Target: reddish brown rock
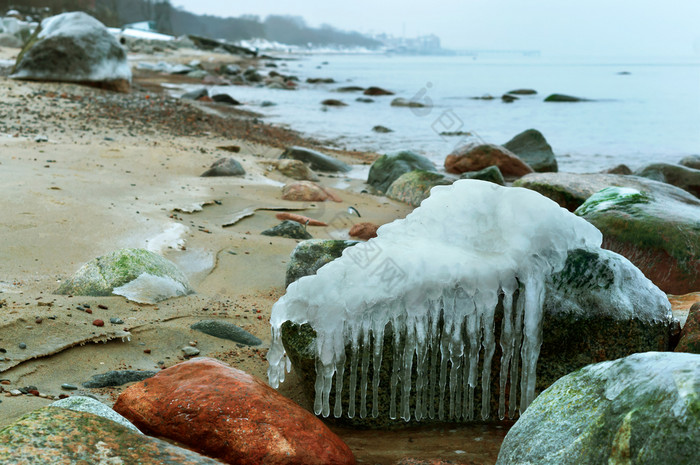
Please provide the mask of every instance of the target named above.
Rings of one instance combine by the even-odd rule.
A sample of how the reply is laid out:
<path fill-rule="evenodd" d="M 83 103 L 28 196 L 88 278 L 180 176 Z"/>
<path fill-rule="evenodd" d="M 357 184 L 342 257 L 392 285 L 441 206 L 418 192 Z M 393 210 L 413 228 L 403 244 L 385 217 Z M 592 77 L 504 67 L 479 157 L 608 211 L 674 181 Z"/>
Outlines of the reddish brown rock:
<path fill-rule="evenodd" d="M 700 354 L 700 300 L 691 306 L 686 322 L 681 331 L 680 341 L 679 342 L 675 349 L 676 352 L 684 352 Z"/>
<path fill-rule="evenodd" d="M 372 238 L 377 237 L 377 230 L 380 226 L 369 222 L 363 222 L 353 225 L 349 232 L 350 236 L 365 240 L 368 240 Z"/>
<path fill-rule="evenodd" d="M 197 358 L 163 370 L 153 377 L 133 385 L 122 393 L 114 406 L 115 410 L 134 423 L 141 431 L 177 441 L 203 454 L 237 465 L 280 464 L 316 465 L 355 464 L 355 459 L 349 448 L 317 418 L 257 379 L 241 371 L 209 358 Z"/>
<path fill-rule="evenodd" d="M 444 165 L 447 172 L 458 174 L 473 171 L 478 171 L 491 166 L 497 166 L 504 177 L 520 177 L 533 172 L 532 168 L 528 165 L 512 152 L 503 147 L 492 144 L 483 144 L 478 146 L 468 145 L 458 148 L 446 157 Z"/>
<path fill-rule="evenodd" d="M 324 201 L 329 199 L 338 202 L 342 201 L 338 196 L 326 189 L 310 181 L 300 181 L 285 185 L 282 190 L 282 199 L 286 200 L 301 201 Z"/>

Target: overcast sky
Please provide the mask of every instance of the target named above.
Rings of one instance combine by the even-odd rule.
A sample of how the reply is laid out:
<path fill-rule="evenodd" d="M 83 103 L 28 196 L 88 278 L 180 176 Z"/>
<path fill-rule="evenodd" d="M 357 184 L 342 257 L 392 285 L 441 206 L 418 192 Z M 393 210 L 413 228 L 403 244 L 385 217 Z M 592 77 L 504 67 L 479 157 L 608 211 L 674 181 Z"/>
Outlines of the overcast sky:
<path fill-rule="evenodd" d="M 172 4 L 195 13 L 228 16 L 283 14 L 302 16 L 311 27 L 327 23 L 340 29 L 371 33 L 385 32 L 398 36 L 412 36 L 433 33 L 441 37 L 444 48 L 465 49 L 537 49 L 548 55 L 570 54 L 583 55 L 700 55 L 700 0 L 448 0 L 412 2 L 404 0 L 359 0 L 342 2 L 311 0 L 282 1 L 268 0 L 238 1 L 214 0 L 171 0 Z"/>

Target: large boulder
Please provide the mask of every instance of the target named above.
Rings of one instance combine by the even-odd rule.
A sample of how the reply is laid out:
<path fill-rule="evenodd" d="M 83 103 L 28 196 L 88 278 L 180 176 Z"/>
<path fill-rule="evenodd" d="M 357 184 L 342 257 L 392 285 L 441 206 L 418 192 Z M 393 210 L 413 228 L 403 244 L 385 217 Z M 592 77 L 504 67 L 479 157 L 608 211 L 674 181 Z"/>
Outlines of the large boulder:
<path fill-rule="evenodd" d="M 535 172 L 558 172 L 558 167 L 556 159 L 551 147 L 541 133 L 535 129 L 528 129 L 514 137 L 502 146 L 514 153 L 529 165 Z"/>
<path fill-rule="evenodd" d="M 47 18 L 40 24 L 19 55 L 10 77 L 16 79 L 47 81 L 61 81 L 83 83 L 118 91 L 128 91 L 131 80 L 131 71 L 126 58 L 126 52 L 101 22 L 83 12 L 70 12 Z"/>
<path fill-rule="evenodd" d="M 698 170 L 700 170 L 700 155 L 690 155 L 685 157 L 679 161 L 679 164 L 686 167 Z"/>
<path fill-rule="evenodd" d="M 655 163 L 644 166 L 635 172 L 636 175 L 657 181 L 670 184 L 680 188 L 700 198 L 700 169 L 695 169 L 681 165 L 677 165 L 664 163 Z"/>
<path fill-rule="evenodd" d="M 478 171 L 491 166 L 497 166 L 505 178 L 517 178 L 533 172 L 532 168 L 515 154 L 509 150 L 501 146 L 490 144 L 475 145 L 469 144 L 456 149 L 446 157 L 444 164 L 446 171 L 450 173 L 460 174 L 470 171 Z"/>
<path fill-rule="evenodd" d="M 404 174 L 414 170 L 435 171 L 436 167 L 430 160 L 423 156 L 410 151 L 404 150 L 386 154 L 377 159 L 372 165 L 369 172 L 367 183 L 383 193 L 387 191 L 392 183 Z"/>
<path fill-rule="evenodd" d="M 562 271 L 551 276 L 546 283 L 541 351 L 537 364 L 537 392 L 544 390 L 561 377 L 588 364 L 623 357 L 636 352 L 671 350 L 672 335 L 678 331 L 678 323 L 672 319 L 669 302 L 664 294 L 624 257 L 606 250 L 577 249 L 570 253 Z M 315 355 L 316 333 L 309 324 L 298 326 L 288 321 L 282 327 L 283 343 L 295 369 L 299 373 L 307 395 L 313 395 L 316 378 L 316 364 Z M 381 403 L 378 418 L 368 416 L 350 419 L 345 416 L 335 421 L 354 427 L 382 428 L 409 424 L 391 419 L 388 411 L 392 353 L 394 349 L 392 335 L 386 335 L 384 343 L 379 398 Z M 313 274 L 333 257 L 329 250 L 339 257 L 344 249 L 353 244 L 336 247 L 338 241 L 326 241 L 331 243 L 324 248 L 324 242 L 314 242 L 315 249 L 306 249 L 303 271 Z M 493 417 L 498 409 L 499 376 L 500 365 L 496 363 L 492 368 L 491 407 Z M 292 277 L 288 271 L 287 285 L 303 276 L 302 267 L 296 267 Z M 496 314 L 495 328 L 499 339 L 503 315 L 501 307 Z M 497 346 L 494 360 L 500 360 L 501 348 Z M 480 402 L 481 391 L 476 390 L 475 405 Z M 343 399 L 344 413 L 349 400 Z M 371 404 L 368 398 L 368 412 Z"/>
<path fill-rule="evenodd" d="M 165 369 L 149 380 L 131 386 L 120 395 L 114 406 L 115 410 L 129 419 L 143 431 L 179 442 L 206 455 L 218 458 L 227 463 L 245 465 L 269 464 L 322 465 L 355 464 L 354 456 L 348 447 L 318 419 L 256 378 L 216 360 L 207 358 L 197 358 Z"/>
<path fill-rule="evenodd" d="M 391 184 L 386 192 L 387 197 L 403 202 L 415 207 L 419 206 L 422 201 L 430 195 L 430 190 L 437 185 L 450 185 L 455 179 L 448 179 L 445 175 L 432 171 L 414 170 L 403 174 L 393 182 Z"/>
<path fill-rule="evenodd" d="M 142 302 L 151 302 L 165 299 L 171 297 L 189 294 L 193 291 L 186 276 L 173 263 L 159 255 L 144 249 L 127 248 L 118 250 L 92 260 L 81 267 L 74 275 L 63 282 L 55 293 L 62 294 L 96 296 L 123 295 L 131 300 Z"/>
<path fill-rule="evenodd" d="M 648 277 L 665 292 L 673 294 L 686 294 L 700 289 L 700 201 L 687 192 L 669 185 L 648 180 L 646 187 L 607 187 L 590 197 L 574 212 L 597 227 L 603 234 L 603 247 L 615 251 L 628 258 Z"/>
<path fill-rule="evenodd" d="M 301 147 L 294 146 L 288 148 L 280 155 L 279 159 L 295 159 L 309 164 L 312 169 L 320 171 L 339 172 L 347 172 L 351 170 L 351 167 L 345 163 L 329 156 L 314 150 Z"/>
<path fill-rule="evenodd" d="M 0 430 L 0 463 L 7 465 L 40 463 L 45 464 L 82 464 L 137 465 L 146 463 L 154 465 L 207 465 L 222 464 L 220 462 L 183 448 L 178 447 L 165 441 L 141 434 L 107 418 L 90 413 L 49 406 L 28 413 L 15 422 Z"/>
<path fill-rule="evenodd" d="M 536 399 L 507 434 L 500 450 L 497 465 L 533 464 L 544 465 L 596 465 L 605 464 L 668 465 L 697 464 L 700 444 L 700 355 L 689 354 L 648 352 L 637 354 L 621 359 L 588 366 L 559 380 Z"/>
<path fill-rule="evenodd" d="M 615 174 L 549 173 L 531 173 L 513 182 L 513 187 L 523 187 L 535 191 L 556 202 L 562 207 L 573 212 L 595 193 L 607 187 L 628 187 L 645 190 L 652 190 L 660 187 L 658 182 L 650 181 L 645 178 Z"/>

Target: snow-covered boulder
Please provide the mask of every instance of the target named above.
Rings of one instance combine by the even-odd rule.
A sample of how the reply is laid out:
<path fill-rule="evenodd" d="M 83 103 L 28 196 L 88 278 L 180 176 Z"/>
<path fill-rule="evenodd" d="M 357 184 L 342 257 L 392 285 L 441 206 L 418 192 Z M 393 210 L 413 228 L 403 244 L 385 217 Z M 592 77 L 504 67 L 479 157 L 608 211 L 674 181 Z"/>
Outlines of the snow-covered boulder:
<path fill-rule="evenodd" d="M 500 450 L 497 465 L 535 464 L 542 465 L 596 465 L 601 464 L 674 465 L 698 463 L 700 445 L 700 355 L 693 354 L 649 352 L 632 355 L 626 358 L 588 366 L 559 380 L 537 398 L 507 434 Z"/>
<path fill-rule="evenodd" d="M 16 79 L 47 81 L 61 81 L 83 83 L 117 91 L 128 91 L 131 80 L 131 72 L 126 57 L 126 52 L 101 22 L 83 12 L 70 12 L 44 19 L 19 55 L 10 77 Z"/>
<path fill-rule="evenodd" d="M 482 392 L 481 417 L 491 414 L 491 384 L 492 362 L 497 344 L 501 346 L 499 403 L 504 404 L 507 391 L 511 391 L 510 408 L 524 410 L 536 395 L 536 366 L 542 340 L 542 319 L 547 279 L 564 268 L 571 252 L 580 248 L 597 255 L 603 237 L 596 228 L 533 191 L 520 188 L 505 188 L 484 181 L 460 180 L 450 186 L 438 186 L 410 216 L 379 228 L 378 237 L 346 249 L 341 257 L 320 269 L 315 276 L 304 277 L 290 285 L 271 313 L 272 343 L 268 355 L 270 384 L 277 386 L 290 366 L 281 339 L 282 325 L 288 321 L 299 326 L 307 322 L 315 333 L 314 347 L 306 347 L 316 356 L 315 413 L 328 416 L 331 410 L 330 397 L 334 386 L 334 416 L 375 416 L 386 407 L 389 418 L 474 419 L 476 386 Z M 379 399 L 383 366 L 390 357 L 390 380 L 383 386 L 389 398 Z M 671 318 L 667 300 L 658 313 L 661 323 L 668 325 Z M 495 321 L 498 308 L 503 310 L 501 331 Z M 349 394 L 349 405 L 343 407 L 343 390 Z M 393 340 L 385 347 L 385 335 L 391 330 Z M 644 286 L 655 289 L 648 281 Z M 360 402 L 354 399 L 360 391 Z"/>

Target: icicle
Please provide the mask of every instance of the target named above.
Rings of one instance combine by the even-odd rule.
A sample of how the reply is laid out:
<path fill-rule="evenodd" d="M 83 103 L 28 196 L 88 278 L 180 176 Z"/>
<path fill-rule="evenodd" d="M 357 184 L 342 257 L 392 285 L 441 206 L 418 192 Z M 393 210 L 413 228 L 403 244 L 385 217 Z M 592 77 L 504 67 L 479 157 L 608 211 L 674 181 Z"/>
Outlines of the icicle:
<path fill-rule="evenodd" d="M 498 413 L 500 421 L 505 418 L 505 395 L 510 363 L 514 349 L 513 310 L 513 300 L 514 292 L 517 286 L 517 283 L 514 278 L 511 282 L 502 283 L 503 297 L 502 303 L 503 309 L 503 316 L 500 343 L 502 351 L 499 386 L 499 409 Z"/>
<path fill-rule="evenodd" d="M 373 389 L 372 412 L 372 416 L 376 418 L 379 414 L 378 410 L 379 402 L 379 391 L 381 367 L 382 362 L 384 338 L 384 331 L 385 327 L 381 323 L 381 321 L 375 322 L 373 329 L 374 342 L 373 349 L 373 374 L 372 385 Z"/>
<path fill-rule="evenodd" d="M 357 379 L 357 371 L 359 348 L 359 340 L 360 328 L 356 326 L 350 326 L 351 336 L 351 353 L 350 370 L 349 393 L 348 418 L 354 418 L 355 414 Z"/>
<path fill-rule="evenodd" d="M 360 418 L 365 418 L 367 414 L 366 402 L 369 362 L 370 346 L 370 334 L 369 327 L 363 325 L 362 361 L 361 376 Z M 375 338 L 374 344 L 378 343 Z"/>

